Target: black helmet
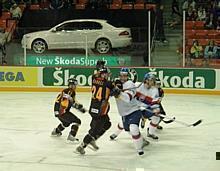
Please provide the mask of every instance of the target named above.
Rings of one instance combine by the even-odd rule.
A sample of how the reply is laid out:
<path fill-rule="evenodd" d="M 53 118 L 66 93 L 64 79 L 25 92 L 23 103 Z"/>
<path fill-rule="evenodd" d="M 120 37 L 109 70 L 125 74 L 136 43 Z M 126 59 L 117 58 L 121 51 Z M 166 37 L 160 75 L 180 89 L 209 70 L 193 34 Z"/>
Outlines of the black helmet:
<path fill-rule="evenodd" d="M 104 67 L 105 67 L 105 61 L 101 60 L 98 60 L 96 64 L 96 69 L 98 70 Z"/>
<path fill-rule="evenodd" d="M 68 81 L 68 86 L 72 84 L 76 86 L 78 83 L 76 79 L 74 78 L 69 78 Z"/>
<path fill-rule="evenodd" d="M 110 72 L 109 68 L 105 67 L 101 67 L 103 68 L 99 68 L 99 72 L 100 74 L 105 73 L 110 73 Z"/>

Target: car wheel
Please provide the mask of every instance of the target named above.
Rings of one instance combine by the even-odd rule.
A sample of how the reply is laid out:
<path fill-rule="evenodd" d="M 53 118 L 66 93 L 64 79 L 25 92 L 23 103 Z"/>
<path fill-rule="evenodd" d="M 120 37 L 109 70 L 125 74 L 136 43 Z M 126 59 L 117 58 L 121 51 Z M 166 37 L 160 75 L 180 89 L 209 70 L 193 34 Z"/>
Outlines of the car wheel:
<path fill-rule="evenodd" d="M 109 40 L 105 39 L 99 39 L 98 41 L 97 39 L 96 46 L 96 51 L 100 53 L 100 54 L 104 54 L 109 52 L 111 49 L 111 44 Z"/>
<path fill-rule="evenodd" d="M 45 41 L 40 39 L 36 40 L 32 43 L 32 48 L 35 53 L 41 53 L 45 52 L 46 48 L 47 50 L 47 45 Z"/>

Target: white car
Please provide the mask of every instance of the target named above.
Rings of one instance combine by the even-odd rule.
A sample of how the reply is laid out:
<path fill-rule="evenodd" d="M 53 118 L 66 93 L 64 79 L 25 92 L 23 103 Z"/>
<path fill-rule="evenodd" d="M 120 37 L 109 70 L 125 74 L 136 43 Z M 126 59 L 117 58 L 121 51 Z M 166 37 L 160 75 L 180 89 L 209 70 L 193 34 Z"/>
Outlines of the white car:
<path fill-rule="evenodd" d="M 82 49 L 89 48 L 94 49 L 98 52 L 102 54 L 107 53 L 113 48 L 125 47 L 130 45 L 132 40 L 130 28 L 118 28 L 111 25 L 105 20 L 95 19 L 82 19 L 78 20 L 72 20 L 66 21 L 46 31 L 41 31 L 30 33 L 24 35 L 22 41 L 22 48 L 26 44 L 26 49 L 32 49 L 36 53 L 42 53 L 46 51 L 44 50 L 51 49 Z"/>

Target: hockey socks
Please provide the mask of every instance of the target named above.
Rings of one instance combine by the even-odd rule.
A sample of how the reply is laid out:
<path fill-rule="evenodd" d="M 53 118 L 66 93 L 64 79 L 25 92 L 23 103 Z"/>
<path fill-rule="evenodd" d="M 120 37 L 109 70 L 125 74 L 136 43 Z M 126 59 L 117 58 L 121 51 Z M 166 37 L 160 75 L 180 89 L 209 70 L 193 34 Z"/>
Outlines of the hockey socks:
<path fill-rule="evenodd" d="M 117 131 L 116 129 L 115 133 L 113 133 L 110 137 L 111 140 L 114 140 L 123 130 L 124 129 L 122 123 L 118 123 L 117 127 Z"/>
<path fill-rule="evenodd" d="M 129 126 L 130 130 L 130 134 L 132 135 L 132 139 L 135 147 L 139 155 L 143 155 L 144 154 L 143 147 L 143 138 L 140 133 L 138 126 L 139 125 L 133 124 L 132 124 Z"/>
<path fill-rule="evenodd" d="M 71 129 L 70 134 L 75 137 L 77 133 L 79 128 L 79 124 L 77 123 L 73 123 L 71 127 Z"/>
<path fill-rule="evenodd" d="M 151 119 L 151 123 L 150 121 L 149 127 L 147 131 L 147 136 L 154 139 L 158 139 L 158 138 L 155 134 L 158 124 L 160 120 L 160 118 L 156 116 L 152 116 Z"/>

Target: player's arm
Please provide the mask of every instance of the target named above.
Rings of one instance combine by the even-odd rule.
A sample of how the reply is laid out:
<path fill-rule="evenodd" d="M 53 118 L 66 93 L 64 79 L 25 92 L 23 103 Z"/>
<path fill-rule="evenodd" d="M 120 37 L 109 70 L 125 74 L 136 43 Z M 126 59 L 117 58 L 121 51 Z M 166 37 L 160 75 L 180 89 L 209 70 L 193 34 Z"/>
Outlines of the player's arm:
<path fill-rule="evenodd" d="M 74 108 L 83 113 L 87 112 L 86 111 L 86 110 L 83 106 L 82 104 L 77 101 L 75 101 L 72 106 Z"/>
<path fill-rule="evenodd" d="M 153 98 L 149 97 L 151 96 L 146 96 L 141 93 L 142 92 L 137 91 L 135 96 L 137 100 L 145 104 L 150 105 L 153 103 Z"/>
<path fill-rule="evenodd" d="M 127 103 L 128 103 L 135 97 L 136 91 L 135 89 L 131 89 L 135 87 L 135 84 L 132 82 L 130 82 L 129 86 L 126 87 L 126 89 L 130 89 L 131 90 L 121 91 L 121 92 L 119 96 L 121 100 L 122 100 Z"/>
<path fill-rule="evenodd" d="M 57 117 L 59 114 L 60 108 L 60 104 L 62 96 L 63 95 L 59 94 L 56 99 L 54 106 L 54 115 Z"/>

